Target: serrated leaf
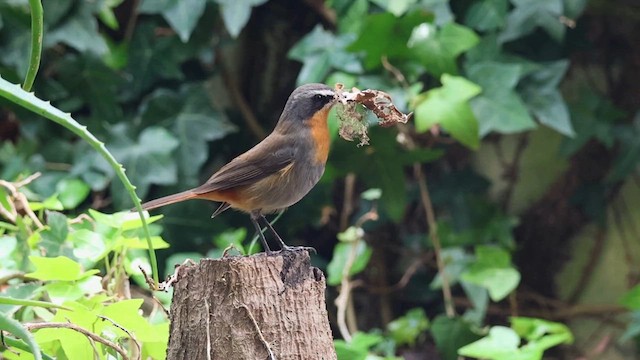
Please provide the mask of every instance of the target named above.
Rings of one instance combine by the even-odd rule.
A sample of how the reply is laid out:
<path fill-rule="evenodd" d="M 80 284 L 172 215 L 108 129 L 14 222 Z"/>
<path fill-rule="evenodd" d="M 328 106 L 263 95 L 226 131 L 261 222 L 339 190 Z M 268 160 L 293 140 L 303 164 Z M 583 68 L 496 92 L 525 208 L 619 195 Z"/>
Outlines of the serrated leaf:
<path fill-rule="evenodd" d="M 479 147 L 478 123 L 468 103 L 469 100 L 481 92 L 481 88 L 475 84 L 462 77 L 458 77 L 445 74 L 441 77 L 442 87 L 430 90 L 426 94 L 426 99 L 421 102 L 416 106 L 415 115 L 416 129 L 420 132 L 425 132 L 433 126 L 439 124 L 455 138 L 463 144 L 473 149 Z"/>

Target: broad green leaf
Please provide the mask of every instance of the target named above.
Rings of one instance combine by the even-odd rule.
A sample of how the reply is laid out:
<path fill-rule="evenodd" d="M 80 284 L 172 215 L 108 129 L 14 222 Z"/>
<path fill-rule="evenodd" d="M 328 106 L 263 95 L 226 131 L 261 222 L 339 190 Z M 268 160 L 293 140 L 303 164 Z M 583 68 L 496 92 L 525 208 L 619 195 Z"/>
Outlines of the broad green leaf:
<path fill-rule="evenodd" d="M 382 336 L 375 334 L 371 334 L 360 332 L 355 332 L 352 337 L 351 342 L 346 342 L 343 340 L 335 340 L 334 343 L 337 355 L 339 360 L 361 360 L 370 359 L 369 349 L 383 341 Z"/>
<path fill-rule="evenodd" d="M 26 274 L 27 277 L 45 281 L 53 280 L 68 281 L 73 281 L 78 280 L 99 272 L 98 270 L 91 270 L 84 272 L 82 270 L 80 264 L 64 256 L 60 256 L 52 258 L 33 256 L 29 256 L 29 259 L 37 269 L 33 272 Z"/>
<path fill-rule="evenodd" d="M 84 182 L 76 178 L 66 178 L 57 184 L 56 189 L 58 193 L 58 198 L 63 205 L 65 209 L 75 209 L 79 204 L 83 202 L 90 193 L 90 189 L 88 185 Z"/>
<path fill-rule="evenodd" d="M 558 20 L 559 16 L 563 15 L 563 0 L 541 0 L 537 1 L 523 0 L 513 0 L 515 8 L 509 12 L 506 25 L 499 37 L 500 42 L 506 42 L 520 38 L 533 32 L 536 27 L 541 27 L 555 40 L 559 42 L 564 38 L 565 31 L 565 26 Z"/>
<path fill-rule="evenodd" d="M 346 47 L 355 39 L 354 35 L 349 33 L 337 36 L 331 32 L 323 29 L 319 24 L 314 29 L 296 44 L 288 53 L 288 57 L 302 62 L 303 66 L 298 75 L 297 82 L 299 84 L 314 82 L 323 82 L 332 68 L 350 73 L 360 73 L 363 71 L 362 66 L 356 54 L 346 51 Z"/>
<path fill-rule="evenodd" d="M 453 23 L 448 23 L 439 29 L 426 23 L 422 23 L 414 29 L 411 37 L 408 42 L 408 46 L 412 53 L 421 63 L 425 67 L 426 71 L 436 76 L 440 76 L 444 74 L 449 74 L 456 75 L 458 71 L 456 59 L 459 55 L 475 46 L 479 40 L 478 36 L 470 29 L 464 26 Z"/>
<path fill-rule="evenodd" d="M 500 94 L 484 94 L 476 98 L 471 101 L 471 106 L 473 113 L 478 119 L 480 136 L 484 136 L 493 131 L 505 134 L 516 133 L 536 128 L 536 124 L 528 113 L 527 108 L 517 93 L 511 91 Z"/>
<path fill-rule="evenodd" d="M 101 234 L 87 229 L 82 229 L 71 232 L 69 236 L 69 240 L 73 245 L 73 255 L 86 266 L 92 266 L 99 260 L 106 256 L 108 248 L 106 243 L 107 241 Z"/>
<path fill-rule="evenodd" d="M 52 256 L 56 256 L 61 254 L 66 246 L 65 241 L 67 238 L 69 229 L 67 217 L 63 214 L 49 210 L 46 214 L 47 222 L 48 227 L 39 233 L 42 238 L 38 245 L 44 249 L 47 255 Z"/>
<path fill-rule="evenodd" d="M 74 14 L 62 21 L 60 26 L 54 28 L 47 32 L 47 36 L 43 39 L 45 47 L 50 47 L 59 42 L 70 46 L 81 52 L 89 52 L 98 55 L 103 55 L 107 53 L 108 49 L 107 44 L 98 30 L 98 22 L 91 12 L 91 10 L 85 2 L 80 2 Z"/>
<path fill-rule="evenodd" d="M 113 320 L 117 324 L 135 334 L 137 339 L 143 342 L 156 342 L 166 340 L 166 334 L 158 333 L 154 333 L 150 324 L 141 314 L 139 310 L 143 302 L 143 299 L 131 299 L 117 302 L 107 306 L 102 310 L 101 315 Z M 129 337 L 125 332 L 110 324 L 105 325 L 121 337 L 126 338 Z"/>
<path fill-rule="evenodd" d="M 177 180 L 177 165 L 170 154 L 178 147 L 179 142 L 170 132 L 163 128 L 154 126 L 145 128 L 135 141 L 128 138 L 126 124 L 121 124 L 113 129 L 113 140 L 109 146 L 112 153 L 124 166 L 132 183 L 136 184 L 138 196 L 145 197 L 151 184 L 167 185 L 174 184 Z M 114 201 L 123 201 L 119 198 L 114 198 Z M 124 204 L 118 203 L 118 207 L 124 207 Z"/>
<path fill-rule="evenodd" d="M 503 249 L 493 246 L 476 246 L 476 260 L 461 276 L 461 280 L 467 282 L 483 287 L 487 289 L 492 300 L 497 301 L 501 300 L 517 287 L 520 281 L 520 273 L 512 267 L 509 253 Z"/>
<path fill-rule="evenodd" d="M 174 2 L 173 6 L 170 7 L 163 10 L 162 15 L 177 33 L 182 41 L 186 43 L 189 39 L 198 21 L 204 12 L 206 3 L 206 0 L 180 0 Z"/>
<path fill-rule="evenodd" d="M 364 64 L 366 68 L 371 69 L 382 66 L 381 59 L 386 56 L 391 59 L 398 57 L 406 57 L 410 56 L 410 51 L 407 47 L 407 43 L 415 27 L 422 23 L 430 22 L 430 16 L 421 12 L 414 12 L 407 14 L 400 18 L 395 17 L 392 13 L 385 13 L 370 14 L 366 20 L 357 39 L 349 46 L 349 50 L 356 51 L 362 51 L 365 57 Z"/>
<path fill-rule="evenodd" d="M 424 132 L 430 129 L 433 125 L 439 124 L 455 138 L 463 144 L 473 149 L 479 147 L 478 125 L 477 121 L 468 103 L 469 100 L 481 92 L 481 88 L 475 84 L 463 78 L 444 74 L 441 79 L 443 86 L 426 92 L 425 98 L 416 106 L 415 113 L 416 129 L 420 132 Z"/>
<path fill-rule="evenodd" d="M 458 356 L 457 352 L 459 348 L 481 338 L 471 330 L 470 324 L 463 319 L 458 317 L 454 318 L 450 318 L 445 315 L 438 315 L 433 321 L 431 327 L 431 332 L 439 353 L 444 360 L 457 360 Z"/>
<path fill-rule="evenodd" d="M 35 360 L 41 360 L 42 358 L 39 347 L 31 333 L 24 328 L 18 321 L 4 314 L 0 313 L 0 330 L 5 331 L 19 338 L 25 342 L 29 347 L 30 351 L 33 356 Z"/>
<path fill-rule="evenodd" d="M 343 272 L 349 258 L 353 255 L 350 254 L 355 250 L 355 257 L 349 272 L 349 275 L 354 275 L 362 271 L 366 266 L 372 254 L 372 249 L 363 240 L 356 243 L 340 243 L 336 244 L 331 261 L 327 267 L 327 284 L 335 286 L 341 283 Z"/>
<path fill-rule="evenodd" d="M 538 119 L 542 123 L 564 135 L 571 136 L 575 135 L 567 106 L 558 88 L 559 84 L 566 73 L 569 63 L 565 60 L 562 60 L 545 64 L 537 70 L 529 74 L 523 81 L 522 94 L 529 109 Z"/>
<path fill-rule="evenodd" d="M 41 202 L 29 202 L 29 206 L 32 211 L 49 210 L 53 210 L 60 211 L 64 210 L 64 206 L 60 200 L 59 200 L 59 194 L 55 194 Z"/>
<path fill-rule="evenodd" d="M 513 133 L 531 129 L 537 127 L 520 97 L 514 90 L 522 75 L 522 66 L 518 64 L 501 63 L 492 61 L 481 61 L 466 66 L 466 71 L 470 80 L 480 85 L 483 89 L 482 94 L 471 101 L 471 106 L 478 119 L 480 135 L 483 136 L 493 131 L 501 133 Z"/>
<path fill-rule="evenodd" d="M 241 31 L 247 23 L 250 17 L 252 8 L 263 4 L 268 0 L 213 0 L 220 5 L 222 17 L 226 28 L 231 36 L 235 38 L 239 35 Z"/>
<path fill-rule="evenodd" d="M 139 116 L 143 123 L 156 123 L 173 124 L 173 132 L 179 141 L 178 152 L 178 164 L 180 173 L 195 186 L 200 169 L 208 157 L 208 142 L 222 138 L 228 134 L 237 131 L 237 127 L 230 123 L 224 113 L 214 109 L 208 96 L 208 89 L 201 84 L 185 85 L 177 92 L 161 89 L 154 92 L 143 102 Z"/>
<path fill-rule="evenodd" d="M 573 339 L 570 329 L 564 324 L 536 318 L 520 317 L 510 317 L 511 327 L 515 330 L 518 335 L 530 342 L 539 340 L 548 335 L 561 335 L 568 336 L 568 339 Z"/>
<path fill-rule="evenodd" d="M 505 24 L 508 11 L 508 0 L 477 0 L 472 3 L 465 15 L 465 24 L 477 30 L 486 31 L 497 29 L 503 27 Z"/>
<path fill-rule="evenodd" d="M 413 346 L 420 335 L 424 333 L 429 327 L 429 321 L 423 309 L 421 308 L 416 308 L 410 310 L 403 316 L 392 321 L 387 325 L 387 329 L 395 342 L 399 345 L 408 345 Z"/>
<path fill-rule="evenodd" d="M 23 301 L 28 301 L 38 296 L 41 292 L 41 285 L 36 283 L 19 283 L 21 284 L 10 285 L 5 287 L 2 293 L 3 296 L 16 300 Z M 20 309 L 20 305 L 0 304 L 0 313 L 2 313 L 11 316 Z"/>
<path fill-rule="evenodd" d="M 489 335 L 468 345 L 464 346 L 458 350 L 458 354 L 462 356 L 467 356 L 476 358 L 498 360 L 507 360 L 516 359 L 520 342 L 520 338 L 515 331 L 509 328 L 501 326 L 494 326 L 489 330 Z"/>

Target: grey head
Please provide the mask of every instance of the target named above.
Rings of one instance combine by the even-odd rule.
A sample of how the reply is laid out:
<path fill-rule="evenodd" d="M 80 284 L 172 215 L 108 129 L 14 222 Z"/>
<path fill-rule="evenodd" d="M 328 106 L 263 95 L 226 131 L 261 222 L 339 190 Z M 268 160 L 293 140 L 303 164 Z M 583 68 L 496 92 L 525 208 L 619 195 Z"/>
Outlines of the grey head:
<path fill-rule="evenodd" d="M 303 121 L 309 119 L 317 112 L 326 106 L 332 106 L 335 102 L 335 93 L 333 89 L 325 84 L 315 83 L 303 85 L 295 89 L 289 97 L 286 104 L 279 121 Z"/>

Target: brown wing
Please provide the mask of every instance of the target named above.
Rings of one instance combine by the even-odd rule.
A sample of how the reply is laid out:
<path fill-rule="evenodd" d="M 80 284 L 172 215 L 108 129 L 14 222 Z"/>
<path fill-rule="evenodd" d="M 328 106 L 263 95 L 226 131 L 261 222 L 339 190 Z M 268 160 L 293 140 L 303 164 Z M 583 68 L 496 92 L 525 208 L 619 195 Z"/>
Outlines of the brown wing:
<path fill-rule="evenodd" d="M 269 137 L 259 144 L 245 153 L 237 157 L 218 171 L 204 184 L 194 190 L 198 195 L 212 191 L 224 190 L 240 186 L 248 185 L 276 173 L 294 162 L 295 148 L 285 143 L 285 139 L 281 137 Z"/>

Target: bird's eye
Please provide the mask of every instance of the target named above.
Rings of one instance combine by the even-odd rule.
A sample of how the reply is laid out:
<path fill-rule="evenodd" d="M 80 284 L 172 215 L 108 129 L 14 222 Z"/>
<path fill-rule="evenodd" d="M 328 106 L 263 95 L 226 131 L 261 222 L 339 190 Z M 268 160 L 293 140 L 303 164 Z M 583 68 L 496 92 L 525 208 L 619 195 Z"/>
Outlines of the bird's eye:
<path fill-rule="evenodd" d="M 313 97 L 317 100 L 321 100 L 325 97 L 324 96 L 320 94 L 317 94 Z"/>

